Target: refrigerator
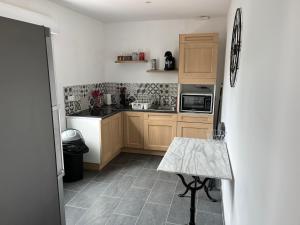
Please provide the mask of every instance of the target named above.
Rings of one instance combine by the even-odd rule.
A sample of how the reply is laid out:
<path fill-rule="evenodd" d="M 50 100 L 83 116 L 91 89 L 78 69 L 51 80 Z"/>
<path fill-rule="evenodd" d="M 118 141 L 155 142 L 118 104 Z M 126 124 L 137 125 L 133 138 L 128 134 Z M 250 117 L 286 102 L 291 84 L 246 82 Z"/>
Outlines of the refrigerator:
<path fill-rule="evenodd" d="M 62 148 L 60 137 L 59 110 L 56 97 L 50 30 L 45 27 L 0 17 L 0 225 L 65 225 L 62 179 L 64 174 Z"/>

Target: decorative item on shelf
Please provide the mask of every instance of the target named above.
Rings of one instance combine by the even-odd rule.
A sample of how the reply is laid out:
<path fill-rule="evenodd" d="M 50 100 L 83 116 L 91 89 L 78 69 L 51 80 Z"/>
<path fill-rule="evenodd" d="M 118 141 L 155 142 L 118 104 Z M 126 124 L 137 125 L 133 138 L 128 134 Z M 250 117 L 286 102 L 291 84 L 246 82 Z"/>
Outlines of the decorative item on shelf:
<path fill-rule="evenodd" d="M 139 52 L 139 59 L 140 61 L 144 61 L 145 59 L 145 53 L 143 52 Z"/>
<path fill-rule="evenodd" d="M 137 61 L 139 59 L 138 54 L 137 52 L 132 52 L 132 59 L 133 61 Z"/>
<path fill-rule="evenodd" d="M 157 60 L 155 59 L 151 59 L 151 70 L 156 70 L 157 68 Z"/>
<path fill-rule="evenodd" d="M 236 11 L 233 27 L 232 36 L 231 46 L 230 65 L 230 85 L 231 87 L 235 87 L 237 76 L 237 72 L 239 68 L 239 60 L 241 48 L 241 42 L 242 18 L 242 13 L 241 8 L 238 8 Z"/>
<path fill-rule="evenodd" d="M 117 61 L 116 59 L 115 63 L 147 63 L 147 60 L 145 60 L 145 53 L 141 51 L 138 53 L 139 52 L 125 53 L 120 54 L 122 55 L 117 56 Z"/>
<path fill-rule="evenodd" d="M 175 70 L 175 58 L 173 57 L 171 52 L 170 51 L 166 51 L 164 56 L 166 57 L 165 62 L 165 66 L 164 70 Z"/>

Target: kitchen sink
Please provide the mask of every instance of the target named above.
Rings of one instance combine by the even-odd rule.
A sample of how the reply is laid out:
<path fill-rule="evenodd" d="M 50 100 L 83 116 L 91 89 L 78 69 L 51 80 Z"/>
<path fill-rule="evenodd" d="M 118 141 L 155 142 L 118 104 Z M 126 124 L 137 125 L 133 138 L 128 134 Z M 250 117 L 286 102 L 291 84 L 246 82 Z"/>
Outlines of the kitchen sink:
<path fill-rule="evenodd" d="M 171 106 L 160 106 L 152 105 L 149 109 L 149 110 L 158 111 L 175 111 L 175 108 Z"/>

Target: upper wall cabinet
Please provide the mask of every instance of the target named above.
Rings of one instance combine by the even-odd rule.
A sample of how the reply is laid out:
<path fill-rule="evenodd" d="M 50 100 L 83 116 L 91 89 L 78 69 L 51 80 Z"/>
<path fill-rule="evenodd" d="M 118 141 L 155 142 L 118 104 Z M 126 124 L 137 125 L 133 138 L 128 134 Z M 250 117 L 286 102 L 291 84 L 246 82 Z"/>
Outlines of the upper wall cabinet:
<path fill-rule="evenodd" d="M 217 67 L 218 49 L 218 34 L 214 33 L 207 33 L 203 34 L 180 34 L 180 49 L 179 72 L 179 83 L 186 84 L 215 84 L 216 82 Z"/>

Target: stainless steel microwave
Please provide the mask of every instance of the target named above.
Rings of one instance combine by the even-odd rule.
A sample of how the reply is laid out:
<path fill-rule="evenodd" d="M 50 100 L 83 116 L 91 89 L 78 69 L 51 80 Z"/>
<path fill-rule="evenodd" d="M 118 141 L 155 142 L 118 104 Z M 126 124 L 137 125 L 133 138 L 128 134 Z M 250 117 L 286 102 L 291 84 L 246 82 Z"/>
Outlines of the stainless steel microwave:
<path fill-rule="evenodd" d="M 207 113 L 212 113 L 213 111 L 213 94 L 211 93 L 181 93 L 180 102 L 180 112 L 188 112 Z"/>

